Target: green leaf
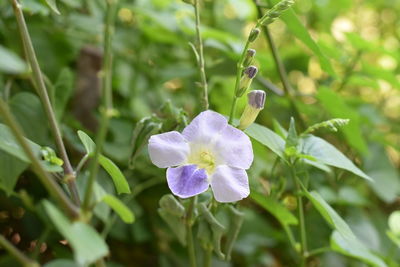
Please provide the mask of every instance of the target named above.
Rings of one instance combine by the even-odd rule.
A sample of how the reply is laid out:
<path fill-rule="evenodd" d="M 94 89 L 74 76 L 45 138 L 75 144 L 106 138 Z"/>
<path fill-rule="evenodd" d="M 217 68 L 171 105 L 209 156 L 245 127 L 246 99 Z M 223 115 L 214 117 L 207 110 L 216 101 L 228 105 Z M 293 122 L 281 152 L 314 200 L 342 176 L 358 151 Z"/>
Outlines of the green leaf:
<path fill-rule="evenodd" d="M 380 259 L 376 256 L 364 246 L 362 242 L 359 241 L 350 228 L 347 224 L 331 206 L 315 191 L 311 192 L 305 191 L 305 196 L 311 201 L 313 205 L 318 211 L 328 224 L 335 230 L 331 237 L 331 247 L 336 251 L 345 255 L 350 256 L 356 258 L 373 265 L 382 267 L 387 265 Z"/>
<path fill-rule="evenodd" d="M 14 53 L 0 45 L 0 72 L 6 73 L 9 74 L 16 74 L 23 73 L 27 72 L 28 68 L 24 61 Z"/>
<path fill-rule="evenodd" d="M 75 261 L 81 265 L 88 265 L 107 255 L 109 251 L 107 245 L 97 232 L 90 226 L 81 222 L 76 222 L 72 223 L 50 202 L 45 199 L 42 203 L 48 215 L 58 231 L 60 232 L 63 237 L 67 239 L 74 252 Z"/>
<path fill-rule="evenodd" d="M 269 129 L 265 127 L 255 123 L 252 124 L 252 125 L 248 127 L 245 131 L 248 135 L 262 144 L 270 149 L 276 154 L 283 159 L 284 159 L 285 144 L 285 140 L 277 134 Z"/>
<path fill-rule="evenodd" d="M 0 150 L 0 186 L 6 193 L 9 196 L 12 192 L 16 184 L 19 177 L 23 171 L 27 168 L 29 164 L 5 152 Z"/>
<path fill-rule="evenodd" d="M 55 101 L 54 106 L 55 110 L 58 120 L 62 117 L 68 101 L 70 98 L 72 94 L 74 86 L 74 76 L 72 72 L 69 68 L 63 68 L 60 73 L 54 85 L 55 95 Z"/>
<path fill-rule="evenodd" d="M 77 132 L 80 139 L 85 148 L 87 154 L 89 155 L 93 155 L 95 151 L 96 145 L 90 137 L 84 132 L 79 130 L 78 132 Z"/>
<path fill-rule="evenodd" d="M 125 177 L 118 167 L 118 166 L 113 163 L 110 159 L 102 155 L 100 155 L 99 159 L 99 163 L 106 171 L 111 177 L 113 181 L 116 188 L 118 194 L 127 193 L 131 193 L 129 185 Z"/>
<path fill-rule="evenodd" d="M 350 119 L 350 123 L 341 129 L 344 134 L 348 142 L 348 144 L 356 149 L 361 153 L 365 154 L 368 151 L 367 146 L 363 136 L 361 132 L 360 117 L 359 113 L 351 108 L 344 102 L 343 98 L 330 89 L 325 87 L 319 88 L 317 97 L 327 111 L 334 117 Z"/>
<path fill-rule="evenodd" d="M 342 236 L 338 231 L 333 231 L 331 238 L 331 248 L 336 251 L 344 255 L 358 259 L 373 266 L 381 267 L 385 267 L 387 266 L 384 261 L 375 255 L 371 252 L 357 239 L 347 239 Z"/>
<path fill-rule="evenodd" d="M 133 223 L 135 219 L 134 215 L 130 209 L 121 201 L 117 198 L 112 195 L 107 194 L 103 197 L 103 201 L 113 209 L 125 223 Z"/>
<path fill-rule="evenodd" d="M 329 60 L 321 51 L 319 47 L 309 34 L 307 30 L 298 18 L 292 8 L 286 11 L 286 12 L 282 14 L 281 18 L 285 23 L 290 31 L 305 45 L 317 56 L 320 62 L 322 69 L 328 73 L 332 76 L 336 76 L 335 72 Z"/>
<path fill-rule="evenodd" d="M 1 150 L 9 154 L 26 163 L 30 163 L 30 161 L 26 155 L 24 151 L 19 145 L 15 139 L 13 135 L 7 126 L 3 124 L 0 124 L 0 150 Z M 28 139 L 26 139 L 31 148 L 40 161 L 42 165 L 47 171 L 52 172 L 61 172 L 62 168 L 59 166 L 51 164 L 41 159 L 41 147 L 37 144 L 33 142 Z"/>
<path fill-rule="evenodd" d="M 58 15 L 60 15 L 60 11 L 58 9 L 56 4 L 56 0 L 45 0 L 46 4 L 50 7 L 50 9 Z"/>
<path fill-rule="evenodd" d="M 285 207 L 279 203 L 274 199 L 268 196 L 265 196 L 257 192 L 253 191 L 252 191 L 250 195 L 251 199 L 261 206 L 275 217 L 283 226 L 288 225 L 297 225 L 298 221 L 296 217 Z"/>
<path fill-rule="evenodd" d="M 117 194 L 126 193 L 131 193 L 130 188 L 128 183 L 125 177 L 116 164 L 115 164 L 108 158 L 102 155 L 100 155 L 99 159 L 99 163 L 111 177 L 117 190 Z M 83 144 L 88 155 L 91 156 L 95 153 L 96 145 L 93 141 L 87 134 L 82 131 L 78 131 L 78 135 L 80 139 Z"/>
<path fill-rule="evenodd" d="M 332 145 L 326 141 L 318 137 L 311 135 L 307 135 L 302 139 L 303 143 L 302 153 L 308 155 L 313 156 L 318 162 L 335 167 L 347 170 L 367 180 L 372 181 L 372 179 L 366 174 L 353 164 L 354 163 Z"/>
<path fill-rule="evenodd" d="M 285 147 L 286 149 L 291 147 L 295 147 L 296 148 L 298 144 L 298 138 L 295 126 L 295 121 L 293 117 L 291 117 L 290 124 L 288 131 L 288 134 L 286 138 L 286 142 Z"/>
<path fill-rule="evenodd" d="M 66 259 L 57 259 L 55 260 L 54 260 L 45 264 L 44 267 L 80 267 L 74 261 Z"/>
<path fill-rule="evenodd" d="M 49 141 L 48 128 L 48 122 L 39 97 L 31 93 L 25 92 L 15 94 L 10 100 L 9 105 L 12 113 L 15 117 L 21 126 L 27 138 L 35 142 L 40 144 L 47 145 Z"/>

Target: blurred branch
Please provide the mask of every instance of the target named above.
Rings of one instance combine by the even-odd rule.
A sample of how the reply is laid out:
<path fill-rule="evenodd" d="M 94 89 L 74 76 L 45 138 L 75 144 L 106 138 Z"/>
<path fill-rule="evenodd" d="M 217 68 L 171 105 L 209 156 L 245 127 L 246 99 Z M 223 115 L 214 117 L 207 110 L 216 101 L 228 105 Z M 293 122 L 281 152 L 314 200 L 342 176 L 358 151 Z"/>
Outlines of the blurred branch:
<path fill-rule="evenodd" d="M 2 235 L 0 233 L 0 244 L 4 249 L 8 251 L 10 255 L 11 255 L 17 260 L 25 267 L 39 267 L 40 265 L 35 261 L 29 258 L 25 255 L 17 248 L 11 243 Z"/>
<path fill-rule="evenodd" d="M 347 84 L 352 74 L 354 69 L 359 61 L 362 55 L 362 51 L 360 50 L 359 50 L 350 63 L 345 69 L 343 78 L 337 90 L 338 92 L 342 90 Z"/>
<path fill-rule="evenodd" d="M 197 60 L 201 78 L 201 86 L 203 90 L 203 110 L 207 110 L 209 106 L 208 97 L 208 87 L 207 80 L 205 72 L 205 67 L 203 51 L 203 46 L 200 29 L 200 0 L 194 0 L 194 4 L 195 13 L 197 44 L 198 55 Z"/>
<path fill-rule="evenodd" d="M 104 40 L 104 58 L 102 74 L 103 75 L 102 94 L 104 107 L 101 111 L 102 116 L 100 123 L 100 128 L 96 137 L 96 149 L 93 158 L 91 162 L 89 179 L 83 202 L 83 210 L 89 211 L 90 209 L 94 183 L 97 177 L 99 165 L 98 162 L 103 145 L 105 141 L 110 119 L 115 114 L 115 110 L 113 109 L 112 92 L 112 38 L 114 31 L 114 22 L 117 9 L 117 0 L 106 0 L 107 5 L 106 10 L 107 10 L 106 17 Z"/>
<path fill-rule="evenodd" d="M 41 164 L 35 155 L 27 141 L 24 137 L 23 133 L 15 119 L 10 112 L 8 107 L 4 100 L 0 98 L 0 113 L 4 121 L 10 128 L 17 141 L 24 151 L 27 156 L 31 162 L 33 169 L 42 183 L 46 188 L 49 193 L 58 201 L 61 207 L 63 207 L 70 217 L 77 217 L 79 214 L 77 207 L 72 203 L 59 186 L 52 178 L 43 168 Z"/>
<path fill-rule="evenodd" d="M 29 34 L 22 10 L 21 6 L 17 0 L 11 0 L 16 18 L 24 49 L 27 59 L 32 69 L 34 85 L 41 100 L 46 114 L 48 118 L 51 130 L 56 142 L 57 147 L 61 157 L 64 162 L 63 167 L 65 175 L 65 179 L 68 184 L 72 199 L 78 206 L 80 203 L 79 194 L 75 183 L 76 177 L 70 162 L 63 142 L 62 137 L 48 94 L 43 77 L 31 40 Z"/>
<path fill-rule="evenodd" d="M 288 99 L 290 103 L 292 109 L 302 128 L 305 129 L 306 125 L 297 107 L 293 98 L 293 89 L 289 81 L 286 69 L 279 55 L 279 53 L 272 36 L 267 25 L 262 25 L 262 29 L 266 37 L 266 39 L 271 50 L 272 55 L 274 59 L 275 64 L 283 86 L 284 94 Z M 263 17 L 263 13 L 262 8 L 258 0 L 253 0 L 257 8 L 258 16 L 260 19 Z"/>

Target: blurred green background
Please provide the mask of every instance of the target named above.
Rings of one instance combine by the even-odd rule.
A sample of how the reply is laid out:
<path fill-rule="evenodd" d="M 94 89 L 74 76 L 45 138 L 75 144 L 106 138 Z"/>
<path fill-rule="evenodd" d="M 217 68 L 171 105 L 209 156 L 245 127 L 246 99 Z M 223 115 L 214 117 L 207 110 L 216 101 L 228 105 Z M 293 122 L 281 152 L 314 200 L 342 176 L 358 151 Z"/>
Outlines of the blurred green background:
<path fill-rule="evenodd" d="M 266 106 L 257 119 L 258 123 L 274 129 L 278 123 L 287 128 L 291 116 L 295 117 L 299 131 L 317 122 L 333 118 L 348 118 L 351 122 L 336 133 L 321 130 L 317 134 L 336 146 L 374 179 L 376 183 L 369 183 L 348 172 L 334 170 L 328 175 L 317 169 L 310 169 L 310 187 L 318 191 L 343 217 L 366 246 L 396 266 L 400 258 L 399 248 L 394 246 L 386 234 L 388 215 L 400 207 L 400 0 L 297 0 L 293 8 L 268 27 L 288 75 L 290 97 L 285 92 L 271 51 L 264 35 L 253 44 L 257 51 L 255 64 L 260 71 L 251 88 L 265 90 L 267 94 Z M 149 162 L 146 149 L 138 156 L 134 169 L 128 169 L 132 132 L 137 121 L 154 113 L 165 116 L 160 108 L 168 99 L 173 107 L 184 109 L 191 119 L 201 110 L 198 68 L 189 42 L 196 43 L 193 6 L 178 0 L 120 0 L 113 43 L 114 59 L 113 82 L 114 104 L 120 115 L 112 120 L 104 151 L 124 172 L 135 195 L 128 205 L 136 215 L 135 224 L 125 224 L 118 219 L 107 239 L 111 252 L 112 266 L 185 266 L 185 251 L 157 213 L 159 197 L 169 192 L 165 182 L 165 170 L 158 169 Z M 30 34 L 60 120 L 68 151 L 75 166 L 85 152 L 76 135 L 76 130 L 81 129 L 93 136 L 97 130 L 102 54 L 102 37 L 105 1 L 58 0 L 59 16 L 44 1 L 22 0 L 22 4 Z M 236 64 L 248 34 L 258 17 L 256 5 L 250 0 L 204 0 L 201 7 L 202 32 L 211 109 L 228 116 L 235 83 Z M 32 242 L 44 236 L 47 244 L 38 255 L 42 264 L 54 258 L 71 257 L 68 248 L 59 242 L 61 237 L 21 199 L 22 192 L 27 193 L 34 204 L 47 195 L 30 170 L 21 166 L 16 173 L 5 173 L 11 156 L 0 150 L 0 176 L 2 180 L 0 198 L 0 231 L 12 239 L 18 234 L 16 245 L 23 251 L 32 253 Z M 21 43 L 10 1 L 0 1 L 0 90 L 23 127 L 28 138 L 40 145 L 54 147 L 45 116 L 25 68 Z M 215 266 L 296 266 L 296 256 L 277 220 L 248 198 L 241 206 L 246 214 L 244 224 L 235 247 L 232 264 L 214 259 Z M 276 155 L 254 141 L 255 160 L 249 174 L 252 191 L 273 195 L 294 213 L 297 205 L 290 185 L 285 185 L 287 174 L 282 166 L 272 169 Z M 329 246 L 330 229 L 312 206 L 306 205 L 309 247 Z M 357 261 L 329 251 L 310 261 L 310 266 L 364 266 Z M 102 207 L 96 226 L 101 229 L 108 216 L 109 209 Z M 109 193 L 115 190 L 105 173 L 101 173 L 101 184 Z M 13 267 L 14 261 L 1 250 L 0 265 Z M 236 116 L 240 115 L 247 100 L 241 98 Z M 258 1 L 263 9 L 276 1 Z M 84 171 L 78 181 L 86 180 Z"/>

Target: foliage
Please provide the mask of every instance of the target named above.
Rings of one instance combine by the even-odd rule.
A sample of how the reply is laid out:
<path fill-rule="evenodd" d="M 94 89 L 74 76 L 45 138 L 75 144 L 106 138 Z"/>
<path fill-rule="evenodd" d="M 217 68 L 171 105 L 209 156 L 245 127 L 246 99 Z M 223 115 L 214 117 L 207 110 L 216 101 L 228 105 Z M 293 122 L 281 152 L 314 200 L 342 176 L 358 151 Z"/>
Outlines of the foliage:
<path fill-rule="evenodd" d="M 0 266 L 16 266 L 18 261 L 28 266 L 85 266 L 105 263 L 110 266 L 189 266 L 192 249 L 195 262 L 215 266 L 381 266 L 400 266 L 400 223 L 399 214 L 400 192 L 400 76 L 400 2 L 384 0 L 366 1 L 258 0 L 187 0 L 93 0 L 19 0 L 39 67 L 35 66 L 26 36 L 22 33 L 17 1 L 0 1 L 0 247 Z M 150 135 L 171 131 L 181 131 L 205 106 L 224 115 L 236 126 L 247 102 L 245 90 L 262 89 L 267 93 L 265 108 L 258 113 L 257 121 L 243 131 L 253 140 L 254 163 L 248 171 L 251 195 L 237 204 L 217 204 L 209 191 L 190 199 L 181 199 L 169 194 L 164 171 L 152 165 L 147 154 L 147 143 Z M 242 73 L 249 67 L 258 70 L 257 76 L 245 80 Z M 17 122 L 27 146 L 23 145 L 10 121 Z M 80 196 L 81 206 L 76 201 L 75 195 Z"/>

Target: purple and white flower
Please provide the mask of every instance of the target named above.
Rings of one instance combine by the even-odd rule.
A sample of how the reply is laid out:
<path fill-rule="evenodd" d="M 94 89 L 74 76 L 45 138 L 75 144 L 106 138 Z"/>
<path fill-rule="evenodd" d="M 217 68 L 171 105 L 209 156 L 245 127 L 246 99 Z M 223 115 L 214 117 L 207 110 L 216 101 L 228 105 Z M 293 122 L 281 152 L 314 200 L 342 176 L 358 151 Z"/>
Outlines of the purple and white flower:
<path fill-rule="evenodd" d="M 151 161 L 159 168 L 167 168 L 167 182 L 169 187 L 173 194 L 182 198 L 186 198 L 194 196 L 204 192 L 211 186 L 215 199 L 219 202 L 234 202 L 246 198 L 249 194 L 249 185 L 246 170 L 251 166 L 253 159 L 253 154 L 251 142 L 248 136 L 241 131 L 229 125 L 225 117 L 220 114 L 213 111 L 208 110 L 201 113 L 184 129 L 182 133 L 175 131 L 168 132 L 152 136 L 149 140 L 148 148 Z"/>

